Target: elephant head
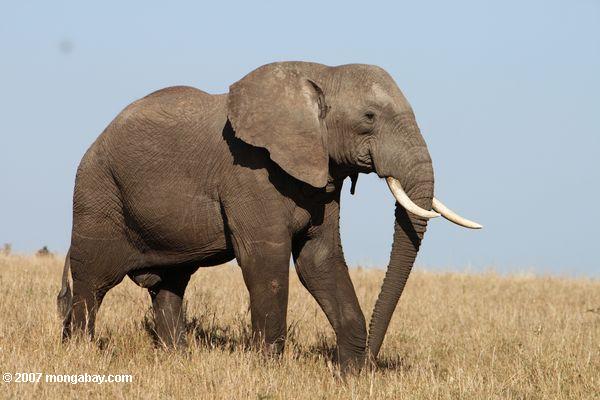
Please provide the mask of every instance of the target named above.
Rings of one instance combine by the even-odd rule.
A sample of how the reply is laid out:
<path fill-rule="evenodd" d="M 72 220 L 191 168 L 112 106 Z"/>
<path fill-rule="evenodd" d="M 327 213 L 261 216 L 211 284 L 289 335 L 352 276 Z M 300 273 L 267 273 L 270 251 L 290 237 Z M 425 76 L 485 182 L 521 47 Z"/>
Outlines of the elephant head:
<path fill-rule="evenodd" d="M 250 144 L 268 149 L 271 157 L 282 169 L 297 179 L 317 188 L 322 188 L 334 180 L 358 174 L 375 172 L 378 176 L 385 179 L 396 202 L 394 238 L 389 265 L 371 318 L 367 347 L 372 357 L 377 357 L 392 315 L 408 278 L 425 232 L 428 219 L 442 215 L 450 221 L 469 228 L 482 228 L 479 224 L 460 217 L 434 198 L 434 175 L 431 158 L 410 105 L 390 75 L 380 67 L 356 64 L 331 67 L 313 63 L 289 62 L 268 64 L 252 72 L 230 88 L 228 115 L 237 136 Z"/>

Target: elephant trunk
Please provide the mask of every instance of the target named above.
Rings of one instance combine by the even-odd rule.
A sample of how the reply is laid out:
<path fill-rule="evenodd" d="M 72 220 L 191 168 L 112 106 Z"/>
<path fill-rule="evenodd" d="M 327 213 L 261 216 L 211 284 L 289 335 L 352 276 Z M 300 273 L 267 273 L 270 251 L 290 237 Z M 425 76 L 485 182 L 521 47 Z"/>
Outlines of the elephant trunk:
<path fill-rule="evenodd" d="M 415 122 L 411 120 L 404 124 L 402 132 L 390 132 L 388 145 L 376 147 L 372 153 L 378 175 L 386 179 L 396 200 L 394 238 L 388 268 L 370 320 L 367 347 L 370 359 L 376 359 L 393 314 L 411 271 L 427 226 L 428 219 L 440 215 L 430 211 L 432 207 L 434 180 L 432 163 L 427 148 Z M 394 149 L 405 149 L 403 154 L 392 153 Z M 392 142 L 397 140 L 404 140 L 398 145 Z"/>
<path fill-rule="evenodd" d="M 426 228 L 427 220 L 409 217 L 405 209 L 397 203 L 395 214 L 395 223 L 393 244 L 388 268 L 370 320 L 368 341 L 367 346 L 370 358 L 375 359 L 379 352 L 394 311 L 410 274 L 413 265 L 424 233 Z M 426 198 L 421 203 L 425 209 Z"/>

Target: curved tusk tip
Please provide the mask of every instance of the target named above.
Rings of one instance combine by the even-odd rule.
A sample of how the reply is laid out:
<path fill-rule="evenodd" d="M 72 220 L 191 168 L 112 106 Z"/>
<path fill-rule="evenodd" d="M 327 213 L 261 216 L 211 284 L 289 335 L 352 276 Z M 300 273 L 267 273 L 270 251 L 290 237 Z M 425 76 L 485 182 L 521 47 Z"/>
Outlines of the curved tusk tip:
<path fill-rule="evenodd" d="M 432 208 L 436 211 L 440 212 L 441 215 L 448 220 L 460 226 L 471 229 L 481 229 L 484 227 L 477 222 L 471 221 L 457 214 L 444 205 L 441 201 L 434 197 L 432 201 Z"/>
<path fill-rule="evenodd" d="M 482 229 L 483 227 L 482 225 L 473 221 L 469 221 L 467 220 L 460 224 L 457 225 L 470 229 Z M 455 221 L 450 221 L 453 222 Z"/>

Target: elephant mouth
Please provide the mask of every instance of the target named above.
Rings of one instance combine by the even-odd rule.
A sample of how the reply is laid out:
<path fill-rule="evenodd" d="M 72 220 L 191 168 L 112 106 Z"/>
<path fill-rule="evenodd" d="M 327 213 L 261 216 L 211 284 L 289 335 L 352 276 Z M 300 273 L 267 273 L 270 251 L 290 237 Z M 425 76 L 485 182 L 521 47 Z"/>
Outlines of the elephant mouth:
<path fill-rule="evenodd" d="M 481 229 L 483 225 L 465 218 L 450 209 L 440 201 L 434 197 L 432 203 L 433 211 L 423 209 L 414 203 L 406 193 L 402 187 L 400 181 L 393 177 L 387 177 L 386 181 L 391 192 L 397 202 L 409 212 L 422 218 L 429 219 L 437 217 L 441 215 L 446 219 L 460 226 L 471 229 Z"/>

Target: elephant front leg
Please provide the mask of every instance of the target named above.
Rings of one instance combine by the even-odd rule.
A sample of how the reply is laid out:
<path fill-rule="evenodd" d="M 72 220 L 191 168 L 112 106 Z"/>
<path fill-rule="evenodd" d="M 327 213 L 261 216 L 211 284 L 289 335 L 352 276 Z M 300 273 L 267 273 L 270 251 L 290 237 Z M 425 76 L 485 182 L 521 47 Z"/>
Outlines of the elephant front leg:
<path fill-rule="evenodd" d="M 289 262 L 291 251 L 288 242 L 255 241 L 243 250 L 238 247 L 237 256 L 250 297 L 253 343 L 267 355 L 279 355 L 284 351 L 287 329 L 286 322 L 289 280 Z"/>
<path fill-rule="evenodd" d="M 360 370 L 365 363 L 366 341 L 367 333 L 365 319 L 356 296 L 341 249 L 338 245 L 338 235 L 334 234 L 301 239 L 294 243 L 294 258 L 298 275 L 302 283 L 315 299 L 325 313 L 335 332 L 337 340 L 337 361 L 342 372 L 346 373 L 352 370 Z"/>

